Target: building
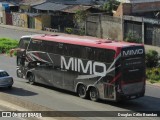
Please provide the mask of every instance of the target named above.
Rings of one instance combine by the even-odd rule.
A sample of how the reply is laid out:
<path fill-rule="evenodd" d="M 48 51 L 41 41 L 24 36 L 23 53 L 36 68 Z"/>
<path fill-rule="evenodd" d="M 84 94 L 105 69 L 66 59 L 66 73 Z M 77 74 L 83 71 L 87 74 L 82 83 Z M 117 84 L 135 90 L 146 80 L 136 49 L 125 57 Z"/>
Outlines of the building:
<path fill-rule="evenodd" d="M 121 2 L 117 10 L 114 14 L 114 16 L 119 17 L 121 17 L 123 20 L 123 33 L 124 39 L 128 37 L 130 35 L 136 38 L 141 40 L 142 43 L 150 45 L 159 46 L 160 46 L 160 11 L 160 0 L 117 0 Z"/>

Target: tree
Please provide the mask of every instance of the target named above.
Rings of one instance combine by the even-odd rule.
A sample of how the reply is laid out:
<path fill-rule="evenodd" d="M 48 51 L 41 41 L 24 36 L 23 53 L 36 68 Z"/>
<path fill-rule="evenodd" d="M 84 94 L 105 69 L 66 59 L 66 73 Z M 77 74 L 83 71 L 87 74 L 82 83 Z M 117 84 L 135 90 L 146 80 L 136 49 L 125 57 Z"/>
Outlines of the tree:
<path fill-rule="evenodd" d="M 115 0 L 108 0 L 103 6 L 103 10 L 109 13 L 112 13 L 113 10 L 117 9 L 117 8 L 120 3 L 121 2 L 119 2 Z"/>
<path fill-rule="evenodd" d="M 76 11 L 76 12 L 74 16 L 74 20 L 75 26 L 77 26 L 82 23 L 83 25 L 85 21 L 87 16 L 87 12 L 83 10 L 80 10 Z"/>

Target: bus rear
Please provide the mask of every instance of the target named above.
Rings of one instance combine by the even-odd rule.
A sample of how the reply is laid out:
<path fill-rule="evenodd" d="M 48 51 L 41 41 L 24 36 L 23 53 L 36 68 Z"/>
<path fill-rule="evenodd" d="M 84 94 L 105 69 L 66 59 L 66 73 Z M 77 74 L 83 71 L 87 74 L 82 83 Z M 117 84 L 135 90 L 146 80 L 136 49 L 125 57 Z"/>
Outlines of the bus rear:
<path fill-rule="evenodd" d="M 145 53 L 144 46 L 131 46 L 129 47 L 125 47 L 121 49 L 121 56 L 120 60 L 121 66 L 120 72 L 121 70 L 121 77 L 119 87 L 117 90 L 117 99 L 132 99 L 144 96 L 145 90 Z"/>

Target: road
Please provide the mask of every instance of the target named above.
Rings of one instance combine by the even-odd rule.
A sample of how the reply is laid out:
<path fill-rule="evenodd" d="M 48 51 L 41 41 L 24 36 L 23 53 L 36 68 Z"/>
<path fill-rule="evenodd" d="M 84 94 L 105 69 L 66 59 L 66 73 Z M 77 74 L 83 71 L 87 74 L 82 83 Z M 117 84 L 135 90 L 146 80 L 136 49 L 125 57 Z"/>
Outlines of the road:
<path fill-rule="evenodd" d="M 0 38 L 4 38 L 2 37 L 7 38 L 9 38 L 17 40 L 19 40 L 20 37 L 24 35 L 31 35 L 36 33 L 24 31 L 13 29 L 4 28 L 0 27 Z"/>
<path fill-rule="evenodd" d="M 122 103 L 117 103 L 105 101 L 93 102 L 89 100 L 79 98 L 76 94 L 53 88 L 40 85 L 30 85 L 26 80 L 17 78 L 16 75 L 16 59 L 15 57 L 11 57 L 4 55 L 0 55 L 0 69 L 4 69 L 4 70 L 8 71 L 9 74 L 14 77 L 14 83 L 13 88 L 12 90 L 4 89 L 0 89 L 1 92 L 5 92 L 6 93 L 31 102 L 51 108 L 55 110 L 62 111 L 129 111 L 143 111 L 141 110 L 148 111 L 160 111 L 160 91 L 160 87 L 149 85 L 146 86 L 146 92 L 145 97 L 130 101 L 126 101 Z M 0 36 L 4 36 L 7 35 L 6 32 L 10 33 L 8 36 L 15 39 L 20 37 L 21 35 L 30 34 L 32 34 L 29 32 L 17 31 L 9 29 L 1 28 L 0 29 Z M 94 119 L 101 120 L 106 120 L 106 118 L 98 117 L 94 118 L 90 117 L 91 118 L 83 118 L 81 119 L 92 120 L 96 120 Z M 148 120 L 152 119 L 155 120 L 160 118 L 134 118 L 137 120 L 141 119 Z M 117 119 L 127 120 L 129 118 L 117 118 Z M 112 120 L 115 120 L 116 118 L 109 118 Z"/>

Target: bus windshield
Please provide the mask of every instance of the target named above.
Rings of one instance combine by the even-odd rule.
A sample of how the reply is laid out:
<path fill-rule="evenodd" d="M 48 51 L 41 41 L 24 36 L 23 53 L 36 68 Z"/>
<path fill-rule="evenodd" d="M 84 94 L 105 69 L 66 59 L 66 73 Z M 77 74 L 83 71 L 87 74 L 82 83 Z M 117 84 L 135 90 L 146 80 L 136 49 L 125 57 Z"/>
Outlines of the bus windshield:
<path fill-rule="evenodd" d="M 23 49 L 27 49 L 28 45 L 30 41 L 30 38 L 21 38 L 19 44 L 19 48 Z"/>

